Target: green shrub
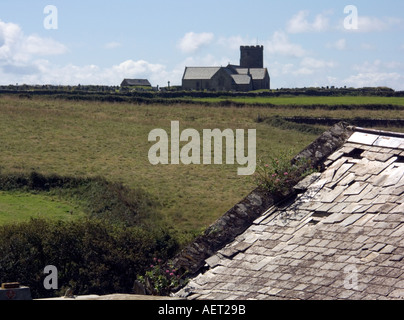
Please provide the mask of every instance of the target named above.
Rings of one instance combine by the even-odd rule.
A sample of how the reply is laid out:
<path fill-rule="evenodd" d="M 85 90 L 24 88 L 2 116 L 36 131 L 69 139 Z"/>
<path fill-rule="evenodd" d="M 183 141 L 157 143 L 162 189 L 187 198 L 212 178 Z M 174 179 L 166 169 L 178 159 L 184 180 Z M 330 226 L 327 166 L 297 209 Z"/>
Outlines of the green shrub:
<path fill-rule="evenodd" d="M 0 228 L 0 282 L 12 282 L 17 281 L 30 287 L 34 298 L 49 297 L 63 294 L 68 286 L 73 288 L 75 294 L 91 294 L 130 293 L 137 276 L 144 274 L 156 255 L 166 260 L 178 250 L 178 244 L 164 230 L 157 230 L 149 231 L 136 227 L 127 228 L 110 224 L 105 221 L 91 219 L 86 219 L 74 222 L 56 222 L 38 219 L 34 219 L 29 222 L 4 226 Z M 55 265 L 58 270 L 59 291 L 46 290 L 43 285 L 44 276 L 43 271 L 46 265 Z"/>

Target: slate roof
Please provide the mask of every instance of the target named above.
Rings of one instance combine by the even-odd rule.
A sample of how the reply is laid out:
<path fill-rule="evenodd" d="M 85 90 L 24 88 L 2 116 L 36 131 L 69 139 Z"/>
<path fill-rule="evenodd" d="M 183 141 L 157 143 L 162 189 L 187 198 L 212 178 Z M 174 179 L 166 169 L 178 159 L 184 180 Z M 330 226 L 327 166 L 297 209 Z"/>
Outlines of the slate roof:
<path fill-rule="evenodd" d="M 337 299 L 362 300 L 387 299 L 404 299 L 404 134 L 353 128 L 344 144 L 323 158 L 324 170 L 308 177 L 295 186 L 297 194 L 294 199 L 272 206 L 260 216 L 242 233 L 226 246 L 213 254 L 206 261 L 205 270 L 190 281 L 191 282 L 176 295 L 190 299 L 234 300 L 239 299 L 299 299 L 308 300 Z"/>
<path fill-rule="evenodd" d="M 151 86 L 150 82 L 146 79 L 124 79 L 122 83 L 121 82 L 121 86 Z"/>
<path fill-rule="evenodd" d="M 263 80 L 265 77 L 267 73 L 267 69 L 265 68 L 244 68 L 236 66 L 230 65 L 229 65 L 237 74 L 244 75 L 251 75 L 252 79 L 255 80 Z"/>
<path fill-rule="evenodd" d="M 244 74 L 232 74 L 231 76 L 236 84 L 241 85 L 248 85 L 250 84 L 252 79 L 251 78 L 249 75 Z"/>
<path fill-rule="evenodd" d="M 222 68 L 220 67 L 186 67 L 183 78 L 185 80 L 209 80 Z"/>

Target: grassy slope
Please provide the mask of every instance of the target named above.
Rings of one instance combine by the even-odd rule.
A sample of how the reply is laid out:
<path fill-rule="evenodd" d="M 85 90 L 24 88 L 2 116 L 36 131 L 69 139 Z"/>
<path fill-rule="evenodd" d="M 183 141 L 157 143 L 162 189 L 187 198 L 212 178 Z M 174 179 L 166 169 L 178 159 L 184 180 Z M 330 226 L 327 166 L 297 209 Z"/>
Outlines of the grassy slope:
<path fill-rule="evenodd" d="M 335 111 L 295 109 L 236 108 L 205 107 L 181 105 L 170 106 L 156 105 L 140 105 L 88 102 L 78 102 L 36 98 L 32 100 L 9 97 L 0 97 L 0 166 L 4 172 L 24 172 L 34 169 L 42 173 L 56 173 L 60 175 L 79 175 L 102 176 L 109 180 L 121 182 L 130 187 L 141 186 L 159 199 L 163 206 L 160 213 L 164 222 L 183 232 L 195 232 L 206 227 L 250 192 L 254 187 L 251 177 L 237 177 L 237 165 L 194 165 L 152 166 L 148 160 L 148 150 L 154 144 L 148 141 L 148 133 L 155 128 L 162 128 L 170 133 L 170 120 L 180 120 L 180 129 L 193 128 L 198 130 L 219 128 L 242 129 L 257 128 L 257 158 L 275 154 L 288 150 L 297 153 L 317 137 L 312 134 L 305 134 L 271 127 L 263 123 L 256 124 L 255 120 L 259 114 L 263 116 L 281 115 L 286 116 L 300 115 L 344 117 L 348 118 L 357 116 L 395 118 L 404 116 L 402 112 L 394 111 L 369 111 L 365 110 Z"/>
<path fill-rule="evenodd" d="M 32 218 L 48 218 L 66 221 L 71 221 L 84 215 L 84 213 L 76 206 L 56 198 L 44 195 L 16 192 L 0 192 L 0 225 L 8 223 L 11 221 L 15 222 L 26 221 Z"/>
<path fill-rule="evenodd" d="M 283 105 L 311 105 L 315 104 L 332 105 L 341 105 L 345 104 L 352 105 L 377 104 L 387 104 L 404 106 L 404 97 L 382 97 L 360 96 L 348 96 L 332 97 L 320 96 L 316 97 L 310 96 L 299 96 L 289 97 L 285 96 L 283 97 L 259 97 L 255 98 L 245 97 L 236 97 L 232 98 L 226 97 L 220 98 L 194 98 L 195 101 L 218 102 L 226 100 L 230 100 L 236 102 L 251 104 L 257 103 L 258 104 L 270 104 L 282 106 Z"/>

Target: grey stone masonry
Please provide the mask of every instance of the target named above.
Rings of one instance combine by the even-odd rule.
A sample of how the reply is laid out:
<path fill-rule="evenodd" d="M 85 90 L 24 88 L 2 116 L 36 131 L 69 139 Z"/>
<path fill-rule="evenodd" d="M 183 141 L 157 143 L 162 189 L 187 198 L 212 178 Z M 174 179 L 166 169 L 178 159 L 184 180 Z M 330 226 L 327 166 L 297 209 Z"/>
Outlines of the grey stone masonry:
<path fill-rule="evenodd" d="M 333 133 L 324 135 L 302 153 L 310 156 L 314 154 L 319 164 L 323 164 L 323 170 L 298 184 L 294 198 L 278 207 L 275 203 L 256 218 L 249 227 L 232 241 L 206 258 L 205 269 L 192 279 L 176 296 L 192 299 L 287 299 L 313 300 L 334 299 L 351 300 L 404 299 L 404 134 L 345 127 L 335 127 Z M 336 150 L 331 146 L 336 132 L 345 138 Z"/>

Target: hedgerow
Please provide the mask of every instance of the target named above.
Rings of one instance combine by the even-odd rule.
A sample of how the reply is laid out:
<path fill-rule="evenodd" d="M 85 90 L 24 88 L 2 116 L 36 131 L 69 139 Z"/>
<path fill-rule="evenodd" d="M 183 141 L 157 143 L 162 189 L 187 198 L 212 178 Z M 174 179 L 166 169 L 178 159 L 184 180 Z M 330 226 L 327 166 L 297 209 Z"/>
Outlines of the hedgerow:
<path fill-rule="evenodd" d="M 143 274 L 152 262 L 153 257 L 158 256 L 167 259 L 175 253 L 178 248 L 176 241 L 171 238 L 169 234 L 162 230 L 147 230 L 137 227 L 128 228 L 111 224 L 105 221 L 94 219 L 84 219 L 73 222 L 64 222 L 39 219 L 33 219 L 27 223 L 13 224 L 0 227 L 0 282 L 19 282 L 30 287 L 33 298 L 39 298 L 63 295 L 67 288 L 72 288 L 75 294 L 83 295 L 90 294 L 131 293 L 136 276 Z M 58 271 L 58 290 L 47 290 L 43 283 L 45 276 L 44 269 L 48 264 L 56 267 Z"/>

